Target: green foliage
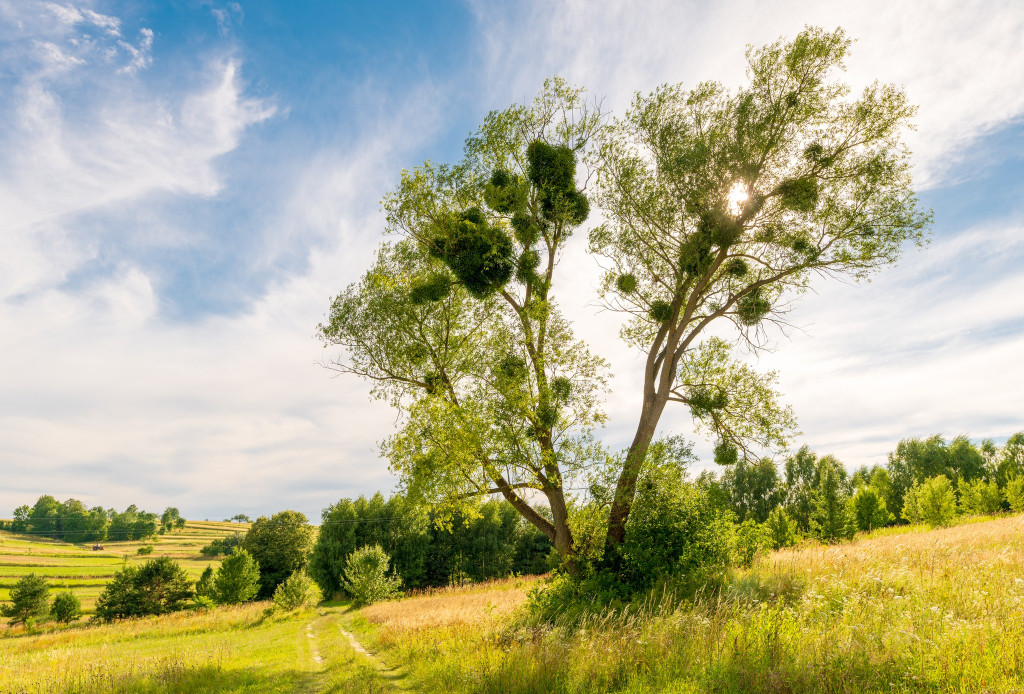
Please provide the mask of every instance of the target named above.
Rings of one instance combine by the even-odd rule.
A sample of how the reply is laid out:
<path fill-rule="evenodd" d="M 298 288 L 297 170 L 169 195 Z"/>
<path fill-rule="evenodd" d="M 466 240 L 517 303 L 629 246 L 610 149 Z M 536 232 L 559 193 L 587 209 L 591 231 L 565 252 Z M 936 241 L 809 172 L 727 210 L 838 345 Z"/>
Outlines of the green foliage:
<path fill-rule="evenodd" d="M 184 518 L 182 518 L 178 509 L 174 507 L 167 507 L 161 517 L 161 526 L 166 530 L 170 530 L 176 528 L 180 528 L 184 527 L 186 522 Z"/>
<path fill-rule="evenodd" d="M 723 473 L 722 484 L 730 496 L 731 507 L 740 521 L 752 520 L 761 524 L 766 521 L 772 509 L 782 502 L 784 491 L 781 486 L 777 468 L 770 459 L 749 462 L 745 459 L 741 459 Z"/>
<path fill-rule="evenodd" d="M 962 512 L 976 514 L 989 514 L 996 513 L 1002 510 L 1003 494 L 995 480 L 987 481 L 979 479 L 969 482 L 964 482 L 959 485 L 959 501 Z"/>
<path fill-rule="evenodd" d="M 654 321 L 663 322 L 670 320 L 672 313 L 672 307 L 668 302 L 659 299 L 652 302 L 649 310 L 649 314 Z"/>
<path fill-rule="evenodd" d="M 818 484 L 812 501 L 811 528 L 817 538 L 823 542 L 832 543 L 850 539 L 856 531 L 856 526 L 848 508 L 848 494 L 845 484 L 845 471 L 839 462 L 827 455 L 818 461 L 816 473 L 818 478 Z"/>
<path fill-rule="evenodd" d="M 232 553 L 242 542 L 244 536 L 241 532 L 236 532 L 231 535 L 221 538 L 217 538 L 201 548 L 200 553 L 204 556 L 218 556 Z"/>
<path fill-rule="evenodd" d="M 212 602 L 216 595 L 216 589 L 214 583 L 214 579 L 215 573 L 211 565 L 208 565 L 201 575 L 198 581 L 196 582 L 194 591 L 197 598 L 202 598 L 210 600 Z"/>
<path fill-rule="evenodd" d="M 1006 499 L 1012 511 L 1017 512 L 1024 511 L 1024 477 L 1014 477 L 1008 481 L 1004 490 Z"/>
<path fill-rule="evenodd" d="M 260 574 L 260 589 L 258 594 L 259 598 L 270 598 L 277 586 L 293 573 L 305 567 L 314 542 L 314 529 L 309 526 L 305 515 L 297 511 L 287 510 L 278 513 L 269 518 L 260 516 L 246 534 L 239 548 L 248 552 L 258 565 Z"/>
<path fill-rule="evenodd" d="M 149 615 L 158 615 L 183 609 L 194 596 L 193 585 L 184 569 L 167 556 L 145 561 L 141 567 L 126 566 L 115 574 L 113 579 L 107 584 L 97 600 L 93 619 L 100 621 L 112 621 L 116 619 Z"/>
<path fill-rule="evenodd" d="M 81 604 L 77 597 L 70 591 L 63 591 L 55 596 L 49 612 L 51 618 L 60 623 L 70 623 L 79 619 L 81 615 Z"/>
<path fill-rule="evenodd" d="M 152 513 L 141 511 L 134 505 L 130 505 L 124 512 L 119 513 L 113 512 L 110 517 L 110 522 L 107 532 L 107 538 L 113 541 L 130 541 L 144 539 L 155 535 L 158 529 L 157 516 Z"/>
<path fill-rule="evenodd" d="M 238 549 L 225 559 L 217 571 L 213 582 L 216 599 L 220 604 L 237 604 L 251 600 L 259 592 L 260 578 L 259 565 L 245 549 Z"/>
<path fill-rule="evenodd" d="M 735 539 L 735 553 L 737 563 L 741 566 L 749 566 L 758 554 L 772 547 L 773 540 L 771 531 L 766 524 L 759 523 L 750 518 L 737 525 Z"/>
<path fill-rule="evenodd" d="M 904 505 L 901 514 L 904 519 L 912 523 L 925 523 L 933 527 L 950 525 L 956 514 L 956 497 L 952 486 L 948 478 L 943 475 L 939 475 L 912 486 L 905 495 Z"/>
<path fill-rule="evenodd" d="M 153 553 L 154 547 L 153 545 L 145 545 L 139 547 L 136 551 L 137 555 L 149 555 Z"/>
<path fill-rule="evenodd" d="M 779 196 L 781 204 L 785 209 L 802 213 L 812 213 L 817 205 L 819 195 L 818 178 L 811 176 L 803 176 L 782 181 L 777 187 L 775 192 Z"/>
<path fill-rule="evenodd" d="M 870 486 L 863 486 L 851 497 L 850 504 L 857 531 L 869 531 L 887 525 L 895 519 L 894 515 L 888 511 L 884 498 L 880 495 L 876 489 Z"/>
<path fill-rule="evenodd" d="M 412 304 L 417 305 L 429 302 L 435 302 L 443 300 L 451 293 L 452 287 L 451 279 L 448 275 L 441 273 L 435 273 L 427 277 L 422 281 L 414 283 L 410 292 L 410 300 Z"/>
<path fill-rule="evenodd" d="M 385 551 L 378 545 L 370 545 L 356 549 L 347 559 L 344 573 L 343 588 L 351 597 L 355 606 L 363 606 L 394 597 L 398 594 L 402 583 L 399 575 L 387 575 L 390 559 Z"/>
<path fill-rule="evenodd" d="M 737 318 L 743 325 L 752 326 L 757 324 L 766 316 L 771 312 L 771 303 L 760 291 L 754 290 L 739 298 L 736 307 L 736 314 Z"/>
<path fill-rule="evenodd" d="M 478 208 L 469 208 L 458 218 L 442 227 L 442 231 L 433 237 L 430 248 L 432 253 L 446 264 L 469 293 L 476 298 L 483 299 L 502 289 L 512 276 L 515 268 L 512 240 L 501 227 L 491 224 Z"/>
<path fill-rule="evenodd" d="M 637 290 L 637 280 L 635 275 L 628 273 L 617 276 L 616 281 L 616 286 L 619 291 L 625 294 L 629 294 Z"/>
<path fill-rule="evenodd" d="M 673 579 L 678 581 L 719 572 L 728 565 L 733 548 L 733 525 L 728 516 L 711 503 L 707 491 L 685 481 L 682 471 L 676 465 L 648 466 L 639 482 L 636 499 L 626 527 L 626 540 L 622 547 L 626 582 L 635 590 L 643 590 L 659 579 Z"/>
<path fill-rule="evenodd" d="M 892 483 L 892 498 L 886 501 L 895 504 L 891 508 L 902 507 L 905 493 L 915 484 L 940 475 L 952 480 L 968 482 L 985 477 L 985 460 L 981 453 L 972 445 L 966 436 L 958 436 L 947 444 L 940 435 L 935 435 L 925 439 L 907 439 L 900 441 L 895 450 L 889 456 L 887 467 Z"/>
<path fill-rule="evenodd" d="M 44 578 L 33 573 L 29 573 L 18 580 L 10 590 L 10 603 L 0 605 L 0 615 L 8 618 L 11 624 L 24 623 L 45 618 L 49 612 L 50 607 L 48 602 L 49 590 L 48 584 Z"/>
<path fill-rule="evenodd" d="M 768 534 L 768 546 L 772 549 L 779 549 L 795 545 L 800 540 L 797 522 L 793 520 L 784 508 L 780 506 L 775 508 L 769 513 L 768 518 L 764 525 Z"/>
<path fill-rule="evenodd" d="M 273 603 L 276 608 L 287 611 L 308 607 L 313 607 L 323 600 L 323 594 L 315 582 L 304 571 L 300 570 L 293 573 L 275 589 L 273 596 Z"/>

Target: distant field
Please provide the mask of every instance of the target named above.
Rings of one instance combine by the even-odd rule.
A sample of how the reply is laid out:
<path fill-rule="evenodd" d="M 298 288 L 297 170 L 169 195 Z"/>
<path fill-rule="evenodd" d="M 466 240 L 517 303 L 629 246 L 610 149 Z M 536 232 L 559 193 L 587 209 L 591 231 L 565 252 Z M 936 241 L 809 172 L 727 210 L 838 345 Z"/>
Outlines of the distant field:
<path fill-rule="evenodd" d="M 103 542 L 103 551 L 91 551 L 92 543 L 74 544 L 0 531 L 0 602 L 9 601 L 9 590 L 19 578 L 29 573 L 45 576 L 51 584 L 51 591 L 69 589 L 79 598 L 86 613 L 92 612 L 96 600 L 105 585 L 125 563 L 138 564 L 155 557 L 166 556 L 173 558 L 194 578 L 198 578 L 207 565 L 219 566 L 220 560 L 203 557 L 199 550 L 215 539 L 228 536 L 235 532 L 245 532 L 250 524 L 209 521 L 188 521 L 185 527 L 144 542 Z M 152 555 L 137 555 L 137 548 L 151 543 L 154 548 Z"/>

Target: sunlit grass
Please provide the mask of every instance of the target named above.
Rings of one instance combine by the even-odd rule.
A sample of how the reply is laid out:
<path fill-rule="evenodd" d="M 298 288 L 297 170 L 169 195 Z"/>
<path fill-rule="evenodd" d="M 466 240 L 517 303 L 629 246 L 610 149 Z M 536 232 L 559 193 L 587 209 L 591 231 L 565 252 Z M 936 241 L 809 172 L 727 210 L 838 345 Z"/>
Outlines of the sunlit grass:
<path fill-rule="evenodd" d="M 773 553 L 732 576 L 725 589 L 683 602 L 661 595 L 624 611 L 592 615 L 580 625 L 514 625 L 488 616 L 486 604 L 475 604 L 476 619 L 431 619 L 427 597 L 361 611 L 350 622 L 391 662 L 409 663 L 412 678 L 428 692 L 954 692 L 1015 691 L 1024 688 L 1024 518 L 1015 515 L 938 530 L 911 528 L 896 532 L 881 532 L 841 546 L 809 546 Z M 521 589 L 512 588 L 513 600 L 522 600 Z"/>

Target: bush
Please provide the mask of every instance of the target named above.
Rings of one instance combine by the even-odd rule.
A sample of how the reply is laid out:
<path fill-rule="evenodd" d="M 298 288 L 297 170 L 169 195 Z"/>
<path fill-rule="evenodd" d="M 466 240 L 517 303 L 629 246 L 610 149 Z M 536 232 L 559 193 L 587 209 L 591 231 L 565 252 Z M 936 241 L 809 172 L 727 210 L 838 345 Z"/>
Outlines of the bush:
<path fill-rule="evenodd" d="M 0 606 L 0 615 L 9 618 L 11 624 L 23 623 L 45 618 L 50 610 L 48 601 L 49 587 L 43 577 L 30 573 L 18 580 L 10 591 L 10 603 Z"/>
<path fill-rule="evenodd" d="M 115 619 L 148 615 L 157 615 L 182 609 L 194 595 L 192 583 L 184 569 L 167 556 L 145 562 L 141 567 L 127 566 L 116 573 L 113 579 L 104 589 L 97 601 L 93 619 L 101 621 L 111 621 Z"/>
<path fill-rule="evenodd" d="M 81 615 L 81 606 L 79 601 L 75 595 L 69 591 L 64 591 L 55 596 L 50 611 L 50 615 L 55 621 L 63 623 L 69 623 L 78 619 Z"/>
<path fill-rule="evenodd" d="M 933 527 L 949 525 L 956 514 L 956 497 L 949 480 L 944 474 L 926 480 L 922 483 L 916 483 L 906 492 L 902 514 L 903 518 L 912 523 L 925 523 Z"/>
<path fill-rule="evenodd" d="M 779 549 L 795 545 L 799 540 L 797 529 L 797 521 L 791 518 L 787 511 L 781 507 L 777 507 L 771 511 L 765 524 L 768 534 L 769 543 L 772 549 Z"/>
<path fill-rule="evenodd" d="M 304 606 L 312 607 L 318 604 L 323 598 L 322 592 L 318 585 L 303 571 L 295 571 L 285 581 L 278 586 L 273 595 L 273 602 L 275 607 L 287 611 L 294 610 Z"/>
<path fill-rule="evenodd" d="M 237 549 L 224 560 L 218 571 L 214 580 L 215 594 L 217 601 L 224 604 L 235 604 L 248 601 L 256 595 L 259 589 L 259 565 L 245 549 Z"/>
<path fill-rule="evenodd" d="M 671 465 L 648 468 L 640 479 L 635 500 L 627 523 L 625 540 L 621 549 L 624 572 L 622 577 L 633 591 L 645 590 L 659 580 L 669 578 L 691 583 L 710 574 L 720 573 L 729 563 L 734 545 L 734 532 L 731 513 L 720 510 L 711 501 L 707 490 L 686 482 L 681 469 Z"/>
<path fill-rule="evenodd" d="M 851 510 L 857 529 L 861 531 L 867 531 L 887 525 L 895 519 L 892 513 L 888 511 L 885 501 L 873 487 L 868 486 L 860 488 L 850 501 Z"/>
<path fill-rule="evenodd" d="M 748 519 L 737 526 L 735 542 L 736 561 L 741 566 L 749 566 L 758 553 L 771 546 L 771 533 L 765 524 L 758 523 L 752 519 Z"/>
<path fill-rule="evenodd" d="M 146 545 L 138 548 L 136 553 L 139 555 L 149 555 L 153 553 L 154 547 L 151 545 Z"/>
<path fill-rule="evenodd" d="M 1002 510 L 1003 494 L 995 480 L 988 482 L 979 479 L 971 482 L 962 482 L 959 489 L 960 495 L 960 506 L 963 512 L 975 514 L 989 514 L 996 513 Z"/>
<path fill-rule="evenodd" d="M 398 594 L 401 584 L 401 579 L 398 575 L 386 576 L 391 558 L 378 544 L 360 548 L 351 553 L 347 559 L 344 575 L 343 588 L 352 597 L 354 606 L 362 606 L 393 597 Z"/>
<path fill-rule="evenodd" d="M 1011 510 L 1017 512 L 1024 511 L 1024 477 L 1016 477 L 1008 481 L 1006 485 L 1005 494 L 1006 499 L 1010 506 Z"/>
<path fill-rule="evenodd" d="M 228 555 L 232 553 L 236 547 L 240 545 L 244 537 L 241 532 L 236 532 L 231 535 L 223 538 L 219 538 L 214 540 L 200 549 L 200 553 L 205 556 L 211 556 Z"/>

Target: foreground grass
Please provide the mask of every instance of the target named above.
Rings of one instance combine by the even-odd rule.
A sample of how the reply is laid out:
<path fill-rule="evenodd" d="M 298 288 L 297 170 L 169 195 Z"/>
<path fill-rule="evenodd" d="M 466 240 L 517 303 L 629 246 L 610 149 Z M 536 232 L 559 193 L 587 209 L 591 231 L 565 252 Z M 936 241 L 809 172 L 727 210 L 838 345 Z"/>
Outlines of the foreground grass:
<path fill-rule="evenodd" d="M 579 625 L 516 625 L 501 615 L 525 599 L 522 582 L 505 584 L 511 597 L 502 602 L 480 592 L 463 594 L 461 610 L 438 611 L 432 596 L 365 608 L 347 620 L 387 662 L 406 664 L 411 678 L 427 692 L 921 692 L 1007 692 L 1024 690 L 1024 517 L 1014 516 L 939 530 L 891 532 L 832 547 L 809 547 L 773 553 L 745 571 L 736 573 L 722 592 L 682 603 L 665 594 L 621 613 L 595 615 Z"/>
<path fill-rule="evenodd" d="M 0 691 L 33 694 L 96 694 L 110 692 L 245 692 L 271 694 L 289 692 L 347 692 L 371 694 L 395 691 L 392 682 L 372 661 L 352 650 L 337 621 L 340 607 L 264 617 L 265 602 L 198 613 L 182 613 L 103 626 L 82 627 L 35 635 L 12 635 L 0 640 Z"/>

